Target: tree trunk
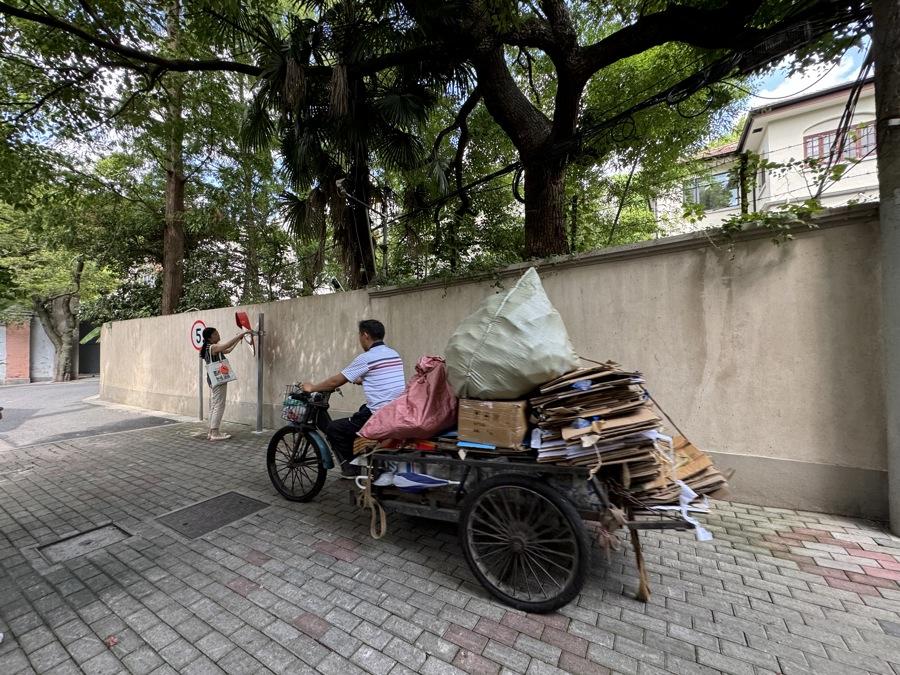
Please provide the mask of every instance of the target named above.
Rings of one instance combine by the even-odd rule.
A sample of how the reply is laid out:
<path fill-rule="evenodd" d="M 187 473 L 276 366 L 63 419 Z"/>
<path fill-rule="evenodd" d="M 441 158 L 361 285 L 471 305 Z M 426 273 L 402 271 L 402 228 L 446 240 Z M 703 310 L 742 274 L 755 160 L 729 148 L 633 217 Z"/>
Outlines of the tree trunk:
<path fill-rule="evenodd" d="M 260 279 L 256 218 L 254 212 L 254 196 L 252 168 L 244 166 L 244 186 L 245 212 L 243 229 L 245 242 L 244 273 L 241 301 L 242 305 L 260 301 L 262 294 Z"/>
<path fill-rule="evenodd" d="M 32 297 L 32 306 L 55 350 L 55 381 L 66 381 L 78 378 L 74 368 L 73 351 L 78 342 L 78 313 L 81 278 L 84 266 L 84 260 L 80 258 L 76 261 L 73 273 L 74 291 L 46 298 L 38 296 Z"/>
<path fill-rule="evenodd" d="M 257 245 L 256 225 L 253 221 L 246 225 L 246 235 L 244 283 L 242 303 L 247 304 L 261 301 L 262 291 L 260 282 L 259 259 Z"/>
<path fill-rule="evenodd" d="M 374 247 L 369 220 L 368 207 L 371 201 L 370 184 L 369 149 L 366 141 L 360 132 L 356 132 L 349 142 L 348 153 L 350 164 L 344 186 L 350 198 L 343 214 L 346 251 L 350 254 L 345 257 L 348 267 L 348 281 L 351 289 L 363 288 L 373 281 L 376 275 Z M 364 103 L 367 97 L 366 85 L 361 76 L 356 75 L 351 77 L 348 83 L 349 118 L 353 129 L 361 130 L 366 128 L 371 122 L 365 118 L 366 113 Z"/>
<path fill-rule="evenodd" d="M 568 253 L 569 249 L 566 235 L 565 210 L 565 180 L 566 166 L 563 162 L 550 165 L 537 163 L 526 164 L 524 185 L 525 195 L 525 258 L 537 258 Z"/>
<path fill-rule="evenodd" d="M 749 211 L 748 185 L 749 181 L 748 171 L 749 157 L 746 151 L 740 154 L 738 173 L 739 202 L 741 214 L 747 214 Z"/>
<path fill-rule="evenodd" d="M 876 0 L 873 4 L 874 19 L 873 42 L 875 69 L 877 156 L 880 201 L 882 302 L 884 359 L 886 378 L 886 416 L 889 511 L 891 531 L 900 536 L 900 304 L 896 301 L 900 294 L 900 0 Z"/>
<path fill-rule="evenodd" d="M 451 272 L 456 272 L 458 268 L 460 259 L 459 242 L 459 230 L 464 221 L 466 213 L 464 207 L 460 206 L 454 213 L 453 217 L 448 226 L 447 238 L 449 262 Z"/>
<path fill-rule="evenodd" d="M 578 193 L 571 196 L 570 234 L 570 251 L 574 252 L 577 248 L 578 224 Z"/>
<path fill-rule="evenodd" d="M 344 224 L 349 247 L 349 284 L 352 289 L 364 288 L 375 278 L 374 247 L 368 217 L 368 211 L 365 205 L 369 204 L 369 169 L 366 152 L 363 148 L 358 152 L 357 160 L 351 165 L 346 187 L 349 195 L 353 197 L 344 211 Z"/>
<path fill-rule="evenodd" d="M 61 325 L 60 344 L 57 354 L 55 381 L 68 381 L 77 378 L 73 370 L 73 361 L 72 356 L 73 346 L 76 341 L 72 339 L 74 331 L 77 327 L 77 320 L 69 305 L 74 298 L 70 297 L 59 303 L 53 308 L 54 316 L 60 316 L 57 320 Z"/>
<path fill-rule="evenodd" d="M 243 154 L 241 158 L 242 180 L 244 192 L 244 222 L 243 231 L 245 244 L 244 271 L 242 287 L 241 304 L 248 304 L 262 300 L 262 289 L 260 281 L 260 269 L 258 251 L 257 218 L 254 209 L 256 193 L 254 186 L 254 180 L 255 174 L 252 154 Z M 245 78 L 241 74 L 238 78 L 238 94 L 240 102 L 245 100 Z M 264 222 L 264 218 L 260 218 L 260 222 Z"/>
<path fill-rule="evenodd" d="M 174 142 L 170 147 L 166 175 L 165 214 L 165 225 L 163 241 L 163 273 L 161 315 L 174 314 L 180 301 L 183 289 L 183 268 L 185 249 L 185 234 L 183 222 L 184 210 L 184 189 L 186 180 L 183 173 L 182 158 L 172 152 L 175 146 Z"/>
<path fill-rule="evenodd" d="M 576 127 L 580 99 L 585 82 L 574 80 L 568 74 L 559 78 L 555 107 L 554 119 L 550 120 L 525 97 L 509 69 L 506 55 L 502 47 L 492 46 L 473 58 L 486 108 L 515 146 L 524 165 L 525 175 L 525 257 L 543 257 L 567 253 L 569 248 L 565 219 L 565 184 L 566 160 L 554 158 L 559 145 L 571 141 Z"/>
<path fill-rule="evenodd" d="M 37 296 L 33 296 L 32 301 L 32 308 L 39 320 L 44 330 L 54 347 L 55 356 L 54 381 L 62 381 L 66 380 L 66 371 L 70 369 L 63 349 L 62 336 L 56 324 L 53 313 L 48 309 L 53 300 Z"/>
<path fill-rule="evenodd" d="M 184 211 L 184 194 L 186 178 L 184 174 L 183 151 L 184 133 L 182 112 L 184 89 L 184 74 L 173 73 L 169 82 L 170 95 L 167 102 L 165 114 L 168 131 L 168 141 L 166 158 L 165 221 L 163 240 L 163 267 L 161 315 L 174 314 L 180 301 L 183 289 L 183 269 L 185 250 Z M 181 0 L 172 0 L 167 17 L 167 29 L 173 53 L 178 53 L 180 41 L 180 20 Z"/>

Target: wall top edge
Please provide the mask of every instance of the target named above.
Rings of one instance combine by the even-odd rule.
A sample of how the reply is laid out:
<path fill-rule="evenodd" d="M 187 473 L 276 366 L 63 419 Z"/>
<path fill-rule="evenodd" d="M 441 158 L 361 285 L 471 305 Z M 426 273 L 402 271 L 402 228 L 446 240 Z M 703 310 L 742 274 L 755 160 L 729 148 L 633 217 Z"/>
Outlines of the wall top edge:
<path fill-rule="evenodd" d="M 393 286 L 368 289 L 369 297 L 376 298 L 462 285 L 500 278 L 518 276 L 532 266 L 541 271 L 547 271 L 586 266 L 676 252 L 711 247 L 716 243 L 705 230 L 654 240 L 624 245 L 586 253 L 518 263 L 493 272 L 487 272 L 456 279 L 435 280 L 407 286 Z M 791 227 L 788 232 L 795 236 L 813 233 L 818 230 L 862 224 L 878 220 L 878 203 L 867 203 L 850 206 L 831 208 L 812 218 L 814 227 L 799 225 Z M 751 226 L 734 236 L 737 243 L 773 237 L 773 231 L 761 226 Z"/>
<path fill-rule="evenodd" d="M 711 247 L 715 243 L 707 232 L 701 231 L 579 254 L 519 263 L 498 270 L 456 279 L 433 280 L 410 286 L 392 286 L 367 289 L 368 298 L 378 298 L 456 286 L 521 275 L 524 271 L 533 266 L 540 271 L 548 271 L 594 265 L 663 254 Z M 793 227 L 789 231 L 792 235 L 801 236 L 823 229 L 863 224 L 878 219 L 878 203 L 867 203 L 851 206 L 831 208 L 813 218 L 814 228 L 801 225 Z M 200 316 L 203 312 L 216 311 L 222 309 L 264 311 L 269 306 L 295 300 L 295 298 L 285 300 L 204 310 L 188 311 L 174 315 L 150 317 L 110 322 L 106 326 L 144 320 L 163 319 L 173 316 Z M 772 237 L 772 231 L 760 226 L 754 226 L 746 229 L 735 236 L 735 241 L 740 242 Z M 307 300 L 321 296 L 303 296 Z M 367 291 L 349 291 L 345 293 L 361 293 Z M 338 294 L 328 294 L 329 299 Z"/>

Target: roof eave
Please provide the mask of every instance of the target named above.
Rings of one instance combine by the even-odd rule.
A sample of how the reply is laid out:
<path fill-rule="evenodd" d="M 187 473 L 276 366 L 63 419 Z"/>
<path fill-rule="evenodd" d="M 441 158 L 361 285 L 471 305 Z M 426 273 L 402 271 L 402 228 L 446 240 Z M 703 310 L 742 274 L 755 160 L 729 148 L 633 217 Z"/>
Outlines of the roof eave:
<path fill-rule="evenodd" d="M 736 152 L 739 154 L 744 151 L 744 147 L 747 139 L 749 137 L 753 122 L 755 118 L 773 111 L 808 102 L 816 99 L 821 98 L 850 89 L 858 83 L 854 81 L 802 96 L 751 109 L 748 114 L 738 145 Z M 868 77 L 862 83 L 863 88 L 874 83 L 874 77 Z"/>

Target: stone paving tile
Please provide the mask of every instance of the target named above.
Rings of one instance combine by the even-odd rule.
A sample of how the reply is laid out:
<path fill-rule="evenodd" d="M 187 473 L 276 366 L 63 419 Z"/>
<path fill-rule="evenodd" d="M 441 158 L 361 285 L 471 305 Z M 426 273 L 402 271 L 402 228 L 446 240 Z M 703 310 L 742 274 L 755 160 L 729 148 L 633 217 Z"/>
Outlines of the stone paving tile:
<path fill-rule="evenodd" d="M 453 526 L 392 517 L 386 538 L 375 541 L 368 536 L 368 517 L 349 502 L 344 484 L 332 477 L 316 501 L 301 505 L 281 500 L 270 486 L 262 460 L 265 440 L 237 427 L 233 440 L 213 445 L 194 437 L 200 425 L 181 424 L 124 434 L 84 438 L 0 453 L 0 632 L 0 672 L 77 673 L 366 673 L 377 675 L 416 673 L 735 673 L 900 673 L 900 541 L 875 523 L 829 515 L 716 501 L 706 523 L 717 539 L 701 545 L 689 533 L 647 532 L 643 537 L 653 595 L 646 605 L 635 600 L 634 556 L 625 544 L 605 558 L 597 545 L 592 552 L 592 571 L 580 596 L 556 613 L 539 616 L 512 610 L 487 595 L 475 581 L 460 552 Z M 194 540 L 185 539 L 156 522 L 158 516 L 232 489 L 270 504 L 267 509 Z M 107 548 L 51 567 L 35 551 L 35 546 L 113 521 L 134 536 Z M 29 472 L 9 471 L 27 463 Z"/>

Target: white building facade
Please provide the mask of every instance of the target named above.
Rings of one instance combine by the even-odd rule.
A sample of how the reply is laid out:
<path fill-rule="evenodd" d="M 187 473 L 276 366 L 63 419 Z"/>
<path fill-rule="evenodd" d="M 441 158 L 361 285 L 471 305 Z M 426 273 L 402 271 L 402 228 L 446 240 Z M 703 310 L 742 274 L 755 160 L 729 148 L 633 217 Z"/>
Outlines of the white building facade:
<path fill-rule="evenodd" d="M 815 196 L 820 188 L 821 178 L 808 164 L 809 160 L 827 161 L 853 84 L 847 84 L 824 91 L 753 109 L 749 113 L 739 141 L 700 154 L 707 170 L 685 184 L 680 194 L 669 193 L 657 199 L 654 207 L 661 226 L 668 234 L 718 227 L 729 218 L 741 213 L 739 167 L 742 156 L 757 156 L 762 160 L 780 166 L 760 169 L 746 187 L 748 211 L 773 211 L 790 204 L 799 204 Z M 876 161 L 874 84 L 868 80 L 863 87 L 856 105 L 843 152 L 836 162 L 845 166 L 843 174 L 837 181 L 826 177 L 819 199 L 824 208 L 879 200 Z M 682 215 L 693 203 L 703 207 L 704 216 L 695 223 Z"/>

